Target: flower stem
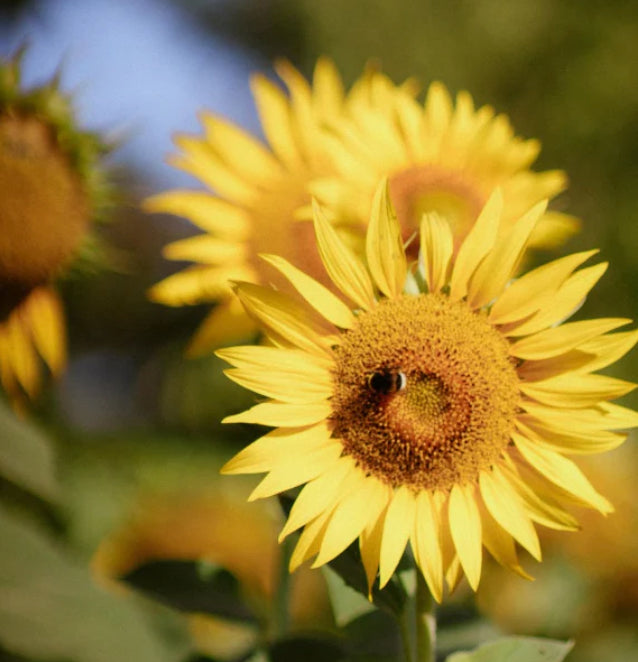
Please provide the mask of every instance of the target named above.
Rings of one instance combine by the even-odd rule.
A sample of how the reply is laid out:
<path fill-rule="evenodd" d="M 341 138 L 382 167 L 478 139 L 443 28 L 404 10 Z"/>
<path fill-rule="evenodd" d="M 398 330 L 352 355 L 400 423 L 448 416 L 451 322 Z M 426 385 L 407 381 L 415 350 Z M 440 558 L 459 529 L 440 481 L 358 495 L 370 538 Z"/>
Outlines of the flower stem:
<path fill-rule="evenodd" d="M 414 662 L 412 654 L 413 640 L 413 622 L 410 617 L 414 614 L 412 609 L 405 609 L 398 620 L 398 623 L 401 640 L 403 645 L 405 661 L 408 662 Z"/>
<path fill-rule="evenodd" d="M 416 632 L 417 654 L 417 662 L 435 662 L 436 618 L 434 612 L 434 601 L 429 589 L 421 572 L 417 568 L 416 609 Z"/>
<path fill-rule="evenodd" d="M 280 546 L 281 551 L 279 560 L 277 581 L 274 602 L 274 616 L 273 629 L 276 637 L 284 636 L 288 630 L 289 622 L 289 604 L 290 580 L 289 563 L 293 548 L 294 547 L 292 537 L 287 537 Z"/>

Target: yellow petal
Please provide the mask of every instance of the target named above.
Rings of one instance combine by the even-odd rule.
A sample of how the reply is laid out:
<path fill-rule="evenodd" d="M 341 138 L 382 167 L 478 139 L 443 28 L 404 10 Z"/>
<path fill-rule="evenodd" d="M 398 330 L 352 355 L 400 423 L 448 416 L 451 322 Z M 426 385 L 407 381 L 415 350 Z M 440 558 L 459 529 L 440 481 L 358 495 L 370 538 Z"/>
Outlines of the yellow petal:
<path fill-rule="evenodd" d="M 439 292 L 448 282 L 449 271 L 453 250 L 453 239 L 450 224 L 436 212 L 425 214 L 421 222 L 420 233 L 420 242 L 419 267 L 430 292 Z"/>
<path fill-rule="evenodd" d="M 142 204 L 142 208 L 147 212 L 172 214 L 186 218 L 203 230 L 214 234 L 231 241 L 243 241 L 248 237 L 251 227 L 251 220 L 247 211 L 227 201 L 202 191 L 174 190 L 147 198 Z"/>
<path fill-rule="evenodd" d="M 173 166 L 191 174 L 203 182 L 211 189 L 223 197 L 242 206 L 248 207 L 253 205 L 257 193 L 256 189 L 233 171 L 220 157 L 206 140 L 184 135 L 179 135 L 173 139 L 177 146 L 181 148 L 182 152 L 168 157 L 168 162 Z"/>
<path fill-rule="evenodd" d="M 319 552 L 312 566 L 316 568 L 330 561 L 346 549 L 360 534 L 368 522 L 377 520 L 380 511 L 386 506 L 385 490 L 383 485 L 375 478 L 366 476 L 361 472 L 353 490 L 335 506 L 324 533 Z"/>
<path fill-rule="evenodd" d="M 224 265 L 243 264 L 246 259 L 246 248 L 242 244 L 226 241 L 207 235 L 199 235 L 170 243 L 162 249 L 166 259 L 190 261 L 208 265 Z"/>
<path fill-rule="evenodd" d="M 366 526 L 362 531 L 360 537 L 360 550 L 362 561 L 366 575 L 368 586 L 368 598 L 371 599 L 372 587 L 376 578 L 380 560 L 380 554 L 383 529 L 385 517 L 385 510 L 382 510 L 377 518 L 369 520 Z M 388 499 L 390 492 L 388 489 Z"/>
<path fill-rule="evenodd" d="M 535 225 L 546 209 L 547 201 L 542 201 L 534 206 L 515 223 L 509 234 L 498 239 L 493 248 L 476 270 L 470 280 L 468 287 L 468 303 L 475 308 L 479 308 L 488 304 L 502 293 L 508 281 L 512 278 L 527 244 L 528 240 Z"/>
<path fill-rule="evenodd" d="M 254 473 L 265 473 L 286 460 L 293 455 L 304 455 L 333 444 L 330 431 L 327 426 L 325 421 L 311 427 L 287 428 L 274 430 L 261 437 L 242 450 L 224 465 L 221 470 L 221 474 Z"/>
<path fill-rule="evenodd" d="M 51 288 L 43 287 L 33 291 L 25 303 L 34 344 L 47 365 L 53 376 L 59 375 L 66 365 L 66 333 L 64 313 L 61 302 L 57 294 Z"/>
<path fill-rule="evenodd" d="M 540 544 L 534 527 L 530 521 L 515 490 L 511 486 L 509 482 L 498 468 L 494 466 L 491 471 L 481 472 L 479 481 L 481 494 L 487 509 L 496 522 L 534 556 L 537 560 L 541 560 Z"/>
<path fill-rule="evenodd" d="M 16 379 L 31 398 L 35 397 L 40 385 L 40 373 L 36 355 L 31 340 L 28 329 L 24 328 L 19 308 L 13 312 L 5 323 L 6 327 L 8 348 L 8 360 Z"/>
<path fill-rule="evenodd" d="M 475 499 L 475 488 L 471 485 L 462 486 L 457 484 L 452 488 L 449 499 L 449 525 L 452 538 L 455 547 L 462 567 L 473 590 L 477 589 L 480 580 L 482 563 L 482 544 L 481 519 Z"/>
<path fill-rule="evenodd" d="M 332 512 L 331 510 L 327 510 L 306 526 L 301 534 L 290 559 L 289 568 L 290 572 L 294 572 L 294 570 L 307 560 L 318 553 L 329 518 Z"/>
<path fill-rule="evenodd" d="M 534 313 L 542 307 L 553 293 L 577 267 L 599 251 L 592 250 L 567 256 L 539 267 L 519 278 L 502 293 L 492 307 L 488 316 L 490 321 L 495 324 L 502 324 L 522 319 Z"/>
<path fill-rule="evenodd" d="M 269 331 L 284 339 L 291 345 L 312 353 L 324 353 L 330 351 L 331 341 L 317 330 L 307 310 L 291 298 L 275 290 L 250 283 L 236 283 L 236 293 L 249 314 L 255 318 Z"/>
<path fill-rule="evenodd" d="M 579 469 L 573 462 L 557 453 L 541 447 L 517 433 L 513 433 L 512 436 L 517 448 L 530 465 L 549 480 L 577 497 L 602 513 L 607 514 L 614 511 L 612 505 L 595 490 Z"/>
<path fill-rule="evenodd" d="M 252 272 L 248 272 L 242 267 L 221 267 L 195 266 L 169 276 L 155 285 L 148 291 L 148 295 L 151 300 L 167 305 L 177 307 L 211 302 L 224 295 L 229 297 L 230 293 L 229 280 L 252 276 Z"/>
<path fill-rule="evenodd" d="M 503 206 L 503 198 L 500 189 L 496 189 L 492 194 L 483 208 L 477 220 L 468 234 L 460 248 L 453 267 L 450 284 L 450 300 L 455 301 L 461 299 L 467 294 L 469 281 L 480 263 L 493 247 L 495 242 L 501 218 Z"/>
<path fill-rule="evenodd" d="M 542 331 L 517 341 L 510 346 L 510 353 L 518 358 L 536 360 L 557 356 L 566 352 L 597 336 L 601 335 L 632 321 L 622 318 L 604 318 L 602 319 L 588 320 L 568 323 Z"/>
<path fill-rule="evenodd" d="M 390 298 L 398 297 L 403 292 L 407 271 L 407 266 L 400 227 L 389 197 L 388 183 L 385 178 L 377 188 L 373 199 L 371 215 L 366 237 L 366 253 L 369 269 L 380 291 Z"/>
<path fill-rule="evenodd" d="M 614 430 L 638 427 L 638 412 L 629 409 L 613 403 L 605 402 L 598 405 L 605 415 L 605 423 L 604 428 Z"/>
<path fill-rule="evenodd" d="M 348 306 L 320 283 L 292 265 L 286 259 L 273 255 L 261 255 L 262 258 L 282 273 L 312 307 L 331 323 L 340 328 L 349 329 L 354 325 L 355 319 L 353 314 Z"/>
<path fill-rule="evenodd" d="M 416 514 L 412 544 L 415 556 L 419 567 L 435 600 L 440 603 L 443 595 L 443 562 L 440 527 L 440 511 L 430 493 L 426 491 L 420 491 L 416 500 Z"/>
<path fill-rule="evenodd" d="M 604 375 L 590 374 L 568 373 L 537 382 L 520 384 L 520 390 L 531 398 L 548 405 L 558 407 L 572 407 L 576 408 L 593 406 L 604 400 L 612 400 L 628 393 L 635 388 L 635 384 Z"/>
<path fill-rule="evenodd" d="M 320 116 L 325 117 L 337 116 L 342 110 L 344 99 L 344 88 L 339 74 L 332 60 L 326 57 L 319 57 L 315 66 L 313 81 L 313 90 L 314 102 L 319 109 Z"/>
<path fill-rule="evenodd" d="M 571 275 L 558 289 L 552 297 L 551 304 L 546 306 L 528 320 L 520 324 L 515 324 L 511 330 L 505 331 L 505 335 L 517 336 L 528 335 L 549 327 L 570 317 L 579 307 L 588 293 L 594 286 L 606 270 L 608 263 L 602 263 L 582 269 Z"/>
<path fill-rule="evenodd" d="M 562 508 L 555 499 L 551 499 L 546 495 L 540 496 L 514 469 L 507 469 L 508 480 L 522 500 L 525 510 L 533 521 L 553 529 L 573 531 L 578 530 L 579 526 L 576 518 Z"/>
<path fill-rule="evenodd" d="M 529 580 L 533 579 L 521 566 L 518 560 L 515 546 L 512 537 L 500 526 L 497 523 L 485 508 L 481 509 L 483 543 L 486 548 L 498 563 L 505 567 L 509 568 L 524 578 Z"/>
<path fill-rule="evenodd" d="M 265 402 L 257 405 L 241 413 L 224 418 L 222 423 L 250 423 L 276 427 L 296 427 L 315 424 L 329 417 L 332 413 L 332 408 L 329 402 L 323 402 L 312 404 L 294 404 L 274 402 Z"/>
<path fill-rule="evenodd" d="M 277 177 L 281 177 L 284 173 L 280 163 L 273 156 L 258 140 L 237 126 L 222 118 L 205 111 L 200 117 L 205 128 L 208 141 L 228 164 L 246 180 L 259 184 L 267 184 Z"/>
<path fill-rule="evenodd" d="M 333 468 L 341 455 L 343 448 L 341 443 L 337 441 L 325 443 L 318 448 L 306 454 L 292 455 L 278 463 L 262 480 L 249 496 L 249 501 L 272 496 L 302 484 Z"/>
<path fill-rule="evenodd" d="M 620 446 L 626 438 L 626 435 L 602 430 L 587 428 L 583 431 L 557 428 L 524 416 L 520 416 L 516 423 L 518 430 L 528 438 L 558 452 L 573 454 L 588 454 L 606 452 Z"/>
<path fill-rule="evenodd" d="M 313 217 L 318 246 L 322 261 L 331 279 L 343 294 L 353 301 L 358 307 L 368 310 L 375 304 L 374 291 L 367 271 L 362 263 L 346 246 L 323 214 L 316 201 L 313 205 Z"/>
<path fill-rule="evenodd" d="M 413 493 L 405 486 L 401 486 L 394 492 L 387 510 L 384 526 L 380 554 L 380 588 L 384 586 L 392 576 L 405 550 L 409 538 L 414 529 L 415 523 L 416 504 Z"/>
<path fill-rule="evenodd" d="M 279 536 L 279 542 L 283 541 L 291 532 L 305 525 L 326 510 L 331 510 L 336 503 L 351 491 L 354 481 L 349 481 L 350 477 L 359 471 L 355 466 L 353 460 L 348 456 L 343 456 L 330 471 L 322 474 L 305 485 L 295 500 L 285 525 Z"/>
<path fill-rule="evenodd" d="M 262 75 L 255 75 L 251 81 L 251 87 L 256 103 L 263 131 L 274 152 L 288 169 L 294 171 L 302 166 L 302 160 L 296 144 L 291 121 L 291 112 L 289 102 L 283 91 Z"/>
<path fill-rule="evenodd" d="M 604 368 L 618 360 L 633 348 L 638 341 L 638 330 L 628 332 L 624 332 L 602 336 L 583 343 L 578 350 L 595 355 L 593 359 L 585 364 L 585 366 L 588 372 L 596 371 Z"/>

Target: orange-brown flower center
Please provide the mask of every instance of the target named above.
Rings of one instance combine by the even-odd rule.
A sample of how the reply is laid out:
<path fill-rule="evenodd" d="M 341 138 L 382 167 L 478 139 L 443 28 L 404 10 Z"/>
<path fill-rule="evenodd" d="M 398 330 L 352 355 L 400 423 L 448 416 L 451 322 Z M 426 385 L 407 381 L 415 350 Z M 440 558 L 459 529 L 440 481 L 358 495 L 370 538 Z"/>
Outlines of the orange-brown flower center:
<path fill-rule="evenodd" d="M 73 170 L 66 156 L 59 146 L 51 128 L 36 118 L 7 114 L 0 118 L 0 318 L 4 316 L 35 287 L 48 281 L 68 262 L 84 235 L 88 222 L 88 202 L 79 177 Z"/>
<path fill-rule="evenodd" d="M 345 453 L 351 455 L 364 470 L 392 486 L 407 484 L 413 488 L 449 490 L 453 485 L 476 480 L 479 472 L 494 463 L 510 441 L 519 402 L 518 374 L 509 354 L 507 342 L 482 314 L 473 313 L 464 302 L 451 303 L 445 295 L 423 294 L 382 301 L 374 310 L 360 316 L 356 326 L 344 336 L 344 342 L 336 351 L 332 423 L 335 437 L 342 439 Z"/>
<path fill-rule="evenodd" d="M 422 215 L 427 212 L 436 211 L 449 220 L 453 231 L 457 248 L 471 228 L 486 201 L 485 194 L 476 187 L 476 183 L 464 176 L 463 171 L 449 170 L 439 166 L 430 164 L 410 167 L 395 174 L 389 179 L 390 195 L 403 231 L 404 240 L 408 240 L 419 228 Z M 418 249 L 418 242 L 414 242 L 410 245 Z"/>

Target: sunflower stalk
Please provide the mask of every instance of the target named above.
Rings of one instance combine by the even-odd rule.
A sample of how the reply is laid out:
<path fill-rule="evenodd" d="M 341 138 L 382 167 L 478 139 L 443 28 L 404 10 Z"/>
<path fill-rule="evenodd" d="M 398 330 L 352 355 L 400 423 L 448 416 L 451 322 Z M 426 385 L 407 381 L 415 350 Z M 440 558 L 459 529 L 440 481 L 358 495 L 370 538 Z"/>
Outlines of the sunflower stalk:
<path fill-rule="evenodd" d="M 436 618 L 434 611 L 435 602 L 424 578 L 421 572 L 417 571 L 416 604 L 416 662 L 435 662 Z"/>
<path fill-rule="evenodd" d="M 289 624 L 289 599 L 291 580 L 289 569 L 290 558 L 294 547 L 290 538 L 284 540 L 281 546 L 281 554 L 278 562 L 276 592 L 274 599 L 273 620 L 273 633 L 275 638 L 279 638 L 287 633 Z"/>

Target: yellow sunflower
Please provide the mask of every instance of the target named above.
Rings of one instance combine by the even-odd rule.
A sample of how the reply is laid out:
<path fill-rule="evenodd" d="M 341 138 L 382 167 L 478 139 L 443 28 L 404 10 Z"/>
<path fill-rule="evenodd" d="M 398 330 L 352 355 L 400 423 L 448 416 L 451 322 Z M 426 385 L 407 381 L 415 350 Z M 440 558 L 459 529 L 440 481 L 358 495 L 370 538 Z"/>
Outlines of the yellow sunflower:
<path fill-rule="evenodd" d="M 321 58 L 316 65 L 312 86 L 286 61 L 275 66 L 289 93 L 259 74 L 251 82 L 267 145 L 211 112 L 201 114 L 204 136 L 178 136 L 175 141 L 180 151 L 170 162 L 200 179 L 210 190 L 172 190 L 146 200 L 145 210 L 180 215 L 195 223 L 204 233 L 169 244 L 164 251 L 168 259 L 192 261 L 193 265 L 161 281 L 149 291 L 151 299 L 170 306 L 219 302 L 195 335 L 188 351 L 195 356 L 231 338 L 239 338 L 256 329 L 228 288 L 229 279 L 285 286 L 285 278 L 257 257 L 262 252 L 282 255 L 328 286 L 316 249 L 309 208 L 312 193 L 330 205 L 345 241 L 362 247 L 362 232 L 367 221 L 375 184 L 384 173 L 390 173 L 394 200 L 402 217 L 411 204 L 411 215 L 435 209 L 450 215 L 459 237 L 468 230 L 493 187 L 502 184 L 506 201 L 504 217 L 510 221 L 538 200 L 555 195 L 566 186 L 562 172 L 531 173 L 529 166 L 538 152 L 538 142 L 515 139 L 507 119 L 484 107 L 474 113 L 468 94 L 461 94 L 455 111 L 442 85 L 433 84 L 424 111 L 414 99 L 417 89 L 411 79 L 397 87 L 383 74 L 369 68 L 347 94 L 332 62 Z M 563 215 L 546 213 L 541 223 L 556 242 L 574 222 Z M 417 228 L 416 220 L 406 224 L 405 239 Z"/>
<path fill-rule="evenodd" d="M 491 107 L 484 106 L 475 110 L 472 98 L 466 91 L 459 92 L 455 106 L 447 89 L 438 81 L 430 85 L 424 105 L 419 104 L 414 97 L 398 89 L 393 96 L 394 103 L 379 104 L 373 100 L 356 113 L 345 114 L 331 122 L 326 140 L 331 159 L 331 173 L 313 180 L 309 190 L 334 216 L 344 222 L 365 226 L 369 217 L 373 195 L 379 179 L 388 177 L 391 198 L 406 240 L 418 232 L 421 215 L 435 210 L 446 217 L 452 226 L 456 249 L 470 230 L 495 187 L 501 187 L 504 202 L 502 222 L 503 229 L 507 229 L 526 211 L 539 201 L 553 197 L 565 189 L 568 180 L 562 171 L 535 172 L 529 169 L 541 150 L 538 140 L 524 140 L 516 136 L 506 115 L 496 115 Z M 527 245 L 531 247 L 552 247 L 560 244 L 579 228 L 576 218 L 557 212 L 545 211 Z M 412 243 L 416 255 L 419 242 Z"/>
<path fill-rule="evenodd" d="M 0 65 L 0 380 L 5 391 L 16 406 L 21 406 L 25 396 L 34 397 L 41 384 L 41 359 L 53 375 L 58 375 L 66 363 L 66 342 L 63 310 L 53 283 L 79 253 L 88 233 L 91 216 L 104 194 L 100 174 L 95 167 L 98 155 L 104 150 L 93 134 L 77 132 L 69 101 L 58 89 L 56 79 L 41 87 L 26 91 L 20 90 L 20 54 Z"/>
<path fill-rule="evenodd" d="M 314 223 L 320 255 L 339 297 L 279 256 L 263 256 L 289 280 L 304 302 L 257 284 L 237 283 L 237 296 L 273 344 L 222 349 L 217 354 L 235 367 L 226 372 L 232 380 L 270 399 L 224 420 L 277 427 L 228 461 L 224 473 L 267 473 L 250 497 L 259 499 L 302 485 L 280 538 L 304 527 L 291 560 L 291 570 L 315 555 L 314 567 L 329 562 L 357 538 L 370 585 L 379 571 L 381 587 L 392 575 L 408 543 L 434 597 L 441 601 L 444 577 L 452 588 L 464 572 L 474 590 L 480 581 L 483 546 L 503 565 L 527 577 L 517 558 L 516 542 L 540 560 L 541 554 L 535 523 L 567 531 L 578 527 L 567 506 L 578 503 L 608 514 L 613 506 L 595 490 L 568 455 L 595 453 L 617 447 L 626 436 L 615 431 L 637 425 L 637 413 L 607 401 L 629 392 L 634 384 L 594 373 L 624 355 L 638 340 L 638 331 L 608 333 L 631 320 L 611 318 L 558 324 L 572 313 L 607 268 L 605 263 L 577 270 L 595 251 L 582 252 L 548 263 L 510 282 L 546 202 L 538 203 L 503 234 L 503 199 L 497 189 L 455 255 L 451 225 L 436 213 L 424 215 L 420 229 L 421 253 L 415 270 L 408 265 L 398 222 L 384 185 L 376 193 L 366 239 L 367 268 L 345 244 L 316 206 Z"/>

